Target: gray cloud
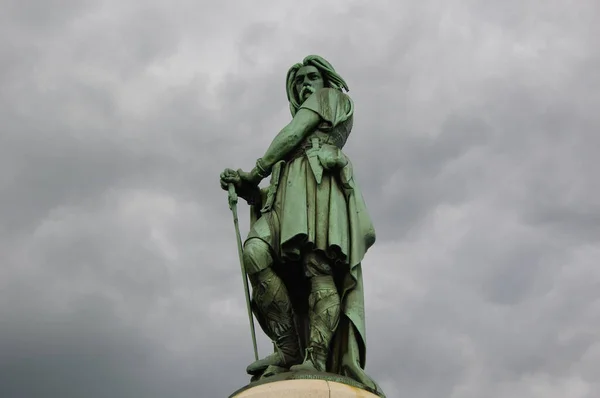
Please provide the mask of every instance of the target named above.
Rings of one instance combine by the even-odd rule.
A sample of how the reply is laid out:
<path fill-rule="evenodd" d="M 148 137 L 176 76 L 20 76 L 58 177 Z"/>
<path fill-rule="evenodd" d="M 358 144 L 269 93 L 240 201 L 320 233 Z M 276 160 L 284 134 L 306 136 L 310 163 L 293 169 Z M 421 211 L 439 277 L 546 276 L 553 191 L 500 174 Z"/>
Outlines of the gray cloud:
<path fill-rule="evenodd" d="M 600 54 L 596 45 L 598 6 L 591 0 L 568 4 L 560 1 L 450 2 L 303 2 L 222 2 L 218 4 L 151 2 L 140 4 L 107 0 L 102 2 L 10 2 L 0 17 L 0 243 L 3 267 L 0 271 L 0 392 L 6 397 L 39 396 L 225 396 L 248 382 L 243 370 L 252 357 L 231 216 L 216 179 L 224 167 L 249 169 L 289 117 L 284 86 L 286 68 L 313 52 L 327 57 L 348 82 L 356 105 L 355 129 L 347 146 L 377 229 L 378 241 L 364 262 L 368 337 L 368 371 L 390 396 L 510 397 L 596 397 L 600 392 L 596 374 L 600 364 L 598 285 L 600 187 L 594 174 L 597 167 Z M 247 208 L 241 207 L 242 230 L 247 230 Z M 260 335 L 261 353 L 269 350 L 268 340 Z"/>

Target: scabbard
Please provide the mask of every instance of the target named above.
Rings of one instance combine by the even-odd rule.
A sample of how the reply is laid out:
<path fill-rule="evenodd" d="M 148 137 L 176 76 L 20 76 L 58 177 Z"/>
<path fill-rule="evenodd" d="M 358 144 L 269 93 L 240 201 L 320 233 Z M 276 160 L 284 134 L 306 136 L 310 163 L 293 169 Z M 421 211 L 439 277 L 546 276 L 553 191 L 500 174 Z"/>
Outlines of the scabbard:
<path fill-rule="evenodd" d="M 319 158 L 319 153 L 320 149 L 319 138 L 313 137 L 311 141 L 312 143 L 312 147 L 306 150 L 306 155 L 310 166 L 316 180 L 317 184 L 321 183 L 323 175 L 323 166 Z"/>
<path fill-rule="evenodd" d="M 267 193 L 267 197 L 264 205 L 260 211 L 262 214 L 267 213 L 271 211 L 274 204 L 280 180 L 282 169 L 286 162 L 282 160 L 278 162 L 273 166 L 272 171 L 270 183 Z"/>

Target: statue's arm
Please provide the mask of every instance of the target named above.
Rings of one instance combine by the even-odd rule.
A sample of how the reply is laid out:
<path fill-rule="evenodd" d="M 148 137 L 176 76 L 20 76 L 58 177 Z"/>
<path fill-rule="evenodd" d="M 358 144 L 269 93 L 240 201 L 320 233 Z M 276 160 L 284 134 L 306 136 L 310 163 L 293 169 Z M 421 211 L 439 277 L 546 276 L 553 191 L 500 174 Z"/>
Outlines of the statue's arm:
<path fill-rule="evenodd" d="M 277 161 L 281 160 L 303 140 L 318 124 L 320 120 L 320 116 L 313 111 L 306 109 L 300 109 L 290 123 L 282 129 L 274 139 L 262 158 L 263 165 L 268 168 L 272 167 Z"/>
<path fill-rule="evenodd" d="M 281 160 L 292 150 L 301 143 L 304 138 L 312 131 L 316 128 L 320 121 L 320 116 L 312 110 L 301 108 L 296 114 L 292 121 L 281 130 L 273 140 L 269 147 L 261 159 L 261 165 L 266 170 L 270 170 L 274 164 Z M 259 176 L 261 171 L 256 168 L 251 171 L 252 176 L 255 181 L 259 181 L 263 178 Z"/>

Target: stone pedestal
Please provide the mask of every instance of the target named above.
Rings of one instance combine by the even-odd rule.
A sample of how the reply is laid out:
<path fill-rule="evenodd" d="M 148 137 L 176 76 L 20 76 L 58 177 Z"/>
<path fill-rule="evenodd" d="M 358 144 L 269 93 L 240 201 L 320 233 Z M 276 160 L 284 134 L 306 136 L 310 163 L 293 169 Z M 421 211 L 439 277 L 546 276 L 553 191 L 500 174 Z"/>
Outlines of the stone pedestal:
<path fill-rule="evenodd" d="M 232 394 L 229 398 L 340 398 L 379 398 L 384 397 L 383 394 L 376 394 L 375 391 L 371 392 L 365 387 L 346 377 L 324 373 L 311 374 L 307 373 L 284 373 L 248 385 Z"/>

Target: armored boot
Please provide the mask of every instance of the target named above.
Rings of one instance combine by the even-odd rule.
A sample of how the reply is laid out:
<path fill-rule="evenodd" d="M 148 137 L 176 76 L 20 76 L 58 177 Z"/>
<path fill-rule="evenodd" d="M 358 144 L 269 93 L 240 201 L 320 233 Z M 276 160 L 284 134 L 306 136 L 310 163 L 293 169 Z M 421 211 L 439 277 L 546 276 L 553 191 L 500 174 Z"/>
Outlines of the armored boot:
<path fill-rule="evenodd" d="M 327 362 L 331 340 L 339 322 L 341 308 L 340 307 L 340 299 L 332 276 L 313 276 L 311 279 L 311 292 L 309 296 L 309 319 L 310 327 L 308 347 L 306 351 L 304 362 L 298 365 L 292 366 L 289 370 L 296 371 L 311 371 L 326 372 Z"/>
<path fill-rule="evenodd" d="M 264 331 L 275 344 L 275 352 L 270 355 L 251 364 L 247 368 L 247 373 L 255 376 L 262 373 L 268 368 L 287 368 L 302 361 L 298 336 L 294 319 L 291 302 L 286 288 L 283 282 L 274 272 L 271 268 L 266 268 L 250 277 L 253 288 L 253 299 L 256 316 Z"/>

